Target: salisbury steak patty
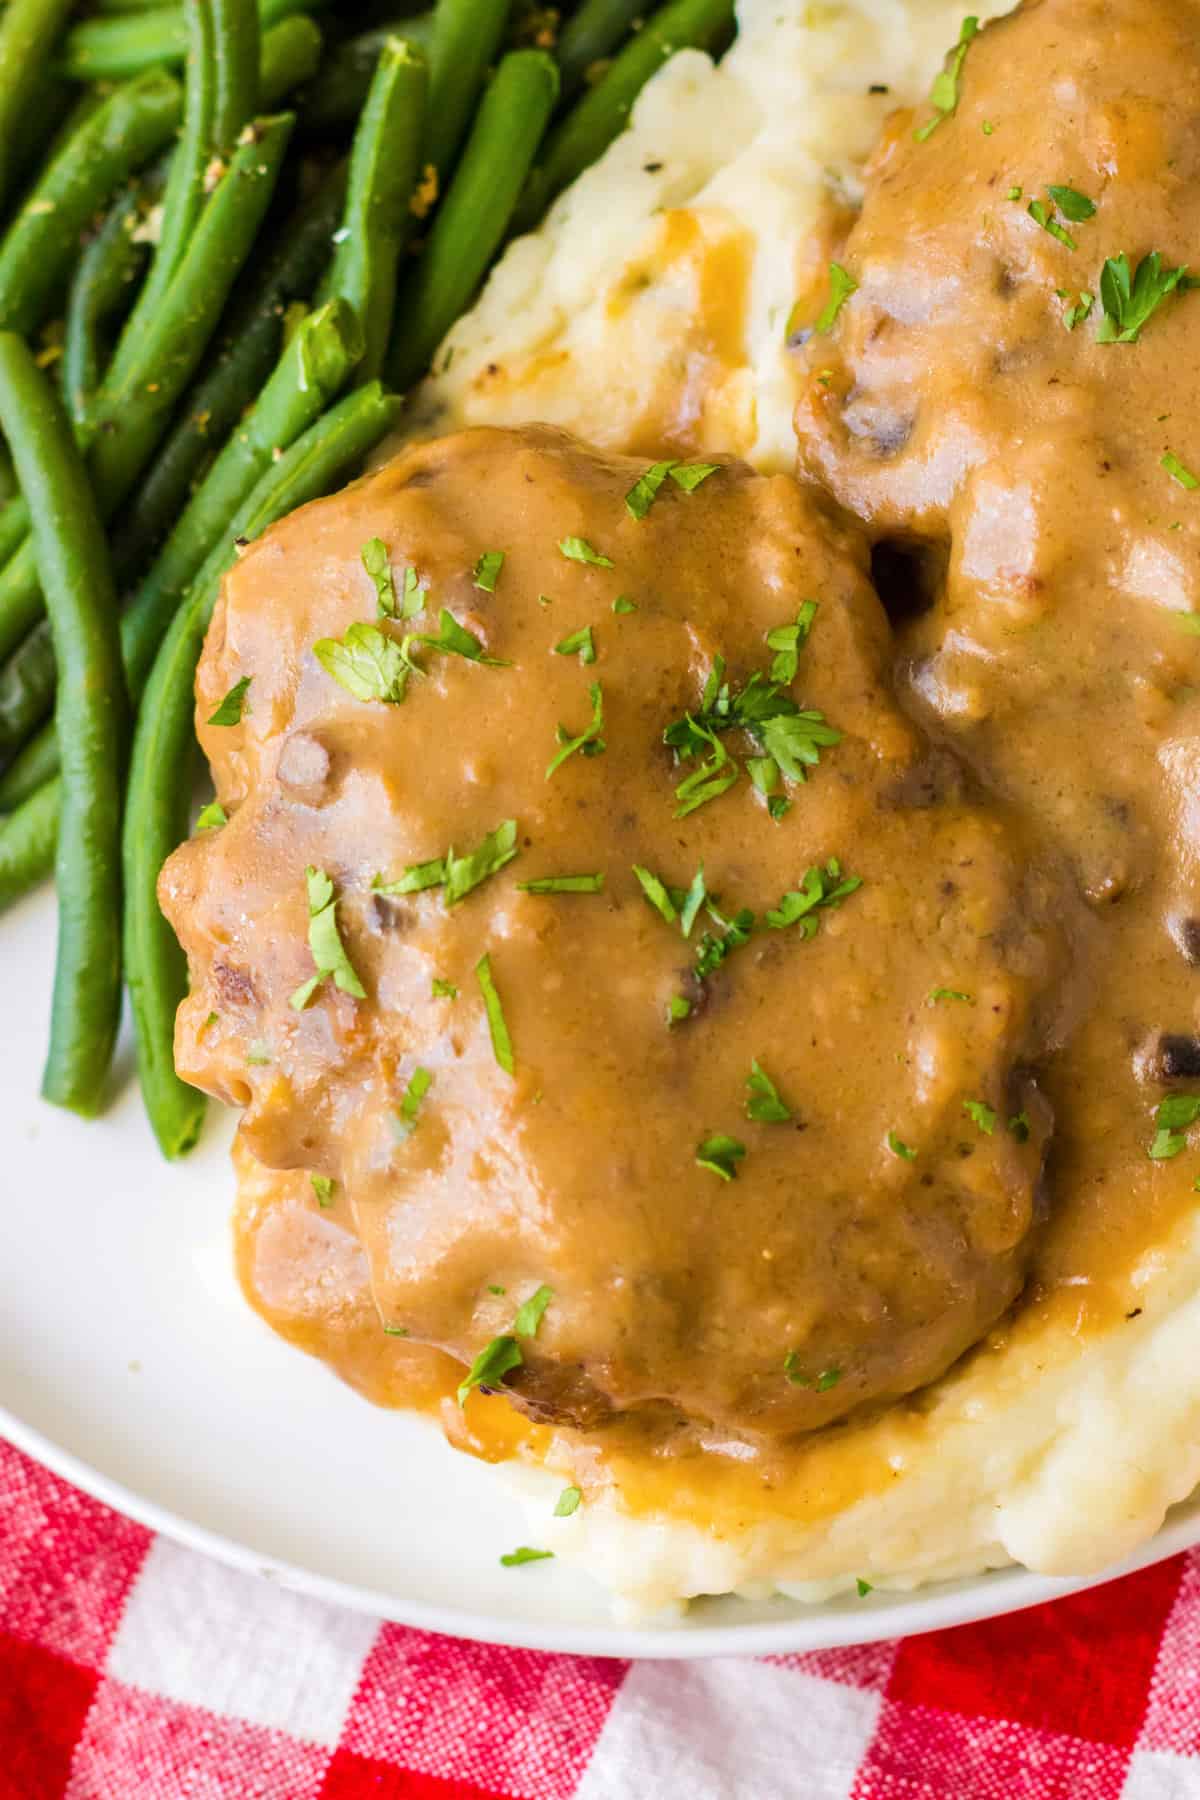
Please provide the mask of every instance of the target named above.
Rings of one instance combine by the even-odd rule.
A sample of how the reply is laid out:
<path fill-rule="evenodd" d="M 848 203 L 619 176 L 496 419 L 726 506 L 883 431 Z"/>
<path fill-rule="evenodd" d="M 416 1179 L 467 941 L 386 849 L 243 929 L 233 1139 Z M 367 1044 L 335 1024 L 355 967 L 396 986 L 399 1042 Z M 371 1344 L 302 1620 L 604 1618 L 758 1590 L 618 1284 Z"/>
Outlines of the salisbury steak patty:
<path fill-rule="evenodd" d="M 161 898 L 189 953 L 193 990 L 179 1017 L 177 1060 L 186 1077 L 243 1107 L 242 1140 L 268 1167 L 311 1169 L 347 1210 L 364 1249 L 381 1323 L 470 1363 L 536 1289 L 551 1296 L 502 1379 L 528 1411 L 588 1426 L 630 1410 L 756 1435 L 800 1431 L 930 1381 L 987 1329 L 1020 1290 L 1034 1226 L 1048 1111 L 1019 1069 L 1041 1046 L 1057 950 L 1020 845 L 1002 816 L 966 796 L 950 759 L 933 764 L 887 691 L 887 628 L 858 551 L 790 482 L 727 465 L 651 482 L 625 504 L 644 466 L 539 429 L 472 432 L 413 450 L 336 498 L 305 508 L 257 541 L 228 578 L 199 673 L 198 722 L 229 823 L 198 835 L 164 869 Z M 205 723 L 243 681 L 240 722 Z"/>

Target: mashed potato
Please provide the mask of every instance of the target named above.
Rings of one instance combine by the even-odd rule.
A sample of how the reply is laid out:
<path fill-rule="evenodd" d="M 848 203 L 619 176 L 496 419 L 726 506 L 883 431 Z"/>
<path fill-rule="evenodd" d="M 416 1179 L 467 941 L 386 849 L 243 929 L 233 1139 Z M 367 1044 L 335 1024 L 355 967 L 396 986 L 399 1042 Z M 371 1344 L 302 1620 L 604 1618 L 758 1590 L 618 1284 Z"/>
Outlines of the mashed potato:
<path fill-rule="evenodd" d="M 511 244 L 474 309 L 452 329 L 409 413 L 407 438 L 478 424 L 550 420 L 618 450 L 735 451 L 766 471 L 793 467 L 793 387 L 785 324 L 798 298 L 805 318 L 818 310 L 840 221 L 857 197 L 861 166 L 889 109 L 921 99 L 961 23 L 961 6 L 941 0 L 860 0 L 859 4 L 801 4 L 799 0 L 741 0 L 739 39 L 720 65 L 693 51 L 678 54 L 640 96 L 630 129 L 554 207 L 540 232 Z M 1200 1225 L 1192 1220 L 1127 1270 L 1128 1315 L 1108 1332 L 1080 1331 L 1070 1285 L 1022 1314 L 918 1400 L 810 1443 L 785 1489 L 765 1496 L 742 1484 L 731 1455 L 670 1494 L 562 1433 L 550 1444 L 546 1467 L 506 1465 L 529 1503 L 531 1540 L 580 1565 L 611 1587 L 626 1617 L 646 1618 L 700 1594 L 781 1592 L 816 1601 L 858 1581 L 900 1589 L 1015 1562 L 1052 1574 L 1092 1573 L 1133 1549 L 1200 1480 L 1200 1390 L 1192 1372 L 1200 1327 Z M 567 1519 L 551 1516 L 565 1476 L 585 1483 L 589 1502 Z M 981 6 L 981 20 L 1009 9 Z"/>

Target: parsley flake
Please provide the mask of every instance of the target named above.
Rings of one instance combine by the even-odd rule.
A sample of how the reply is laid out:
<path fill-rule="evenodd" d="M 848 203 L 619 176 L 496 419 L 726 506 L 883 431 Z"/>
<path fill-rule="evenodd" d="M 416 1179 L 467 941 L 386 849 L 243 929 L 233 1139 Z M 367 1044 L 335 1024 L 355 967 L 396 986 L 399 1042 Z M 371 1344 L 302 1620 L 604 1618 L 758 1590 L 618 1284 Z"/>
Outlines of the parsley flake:
<path fill-rule="evenodd" d="M 1096 336 L 1100 343 L 1129 343 L 1137 341 L 1141 330 L 1160 305 L 1181 285 L 1189 286 L 1186 264 L 1165 270 L 1159 251 L 1154 251 L 1142 257 L 1133 274 L 1125 252 L 1104 262 L 1099 285 L 1103 315 Z"/>
<path fill-rule="evenodd" d="M 1200 479 L 1190 470 L 1169 450 L 1160 460 L 1160 466 L 1181 486 L 1188 491 L 1194 491 L 1200 487 Z"/>
<path fill-rule="evenodd" d="M 449 981 L 439 977 L 433 977 L 431 985 L 431 998 L 443 998 L 453 1000 L 457 998 L 459 991 L 456 985 Z"/>
<path fill-rule="evenodd" d="M 399 1110 L 399 1120 L 404 1129 L 402 1135 L 407 1136 L 415 1126 L 422 1102 L 433 1081 L 433 1075 L 428 1069 L 418 1065 L 409 1079 Z"/>
<path fill-rule="evenodd" d="M 535 1337 L 546 1310 L 553 1297 L 553 1290 L 543 1283 L 522 1304 L 515 1315 L 512 1330 L 518 1337 Z"/>
<path fill-rule="evenodd" d="M 233 685 L 206 723 L 212 726 L 229 727 L 238 725 L 243 719 L 245 697 L 251 684 L 251 677 L 243 677 Z"/>
<path fill-rule="evenodd" d="M 1043 201 L 1035 198 L 1029 202 L 1027 209 L 1028 213 L 1040 227 L 1073 252 L 1077 247 L 1075 241 L 1061 224 L 1056 219 Z"/>
<path fill-rule="evenodd" d="M 520 891 L 540 895 L 571 893 L 585 893 L 592 894 L 602 892 L 604 885 L 604 876 L 602 872 L 584 874 L 541 877 L 527 882 L 516 883 Z"/>
<path fill-rule="evenodd" d="M 523 1565 L 553 1558 L 554 1552 L 525 1546 L 520 1546 L 513 1551 L 500 1556 L 499 1561 L 503 1567 L 518 1567 Z"/>
<path fill-rule="evenodd" d="M 684 492 L 691 493 L 718 469 L 721 465 L 702 463 L 686 464 L 671 459 L 653 464 L 639 479 L 625 496 L 626 507 L 631 516 L 640 521 L 645 518 L 668 477 Z"/>
<path fill-rule="evenodd" d="M 738 1162 L 746 1156 L 746 1147 L 737 1139 L 724 1134 L 713 1134 L 702 1140 L 696 1150 L 695 1159 L 698 1165 L 728 1182 L 736 1178 Z"/>
<path fill-rule="evenodd" d="M 1097 211 L 1096 204 L 1081 192 L 1069 186 L 1052 184 L 1047 184 L 1047 192 L 1062 216 L 1072 223 L 1080 223 L 1091 219 Z"/>
<path fill-rule="evenodd" d="M 929 102 L 934 109 L 934 116 L 913 131 L 916 141 L 924 142 L 940 124 L 956 112 L 959 96 L 959 83 L 965 58 L 970 44 L 980 29 L 977 16 L 970 15 L 964 18 L 957 43 L 949 53 L 946 66 L 936 76 L 930 89 Z"/>
<path fill-rule="evenodd" d="M 219 829 L 228 823 L 228 816 L 220 802 L 215 799 L 202 809 L 196 820 L 196 831 L 204 831 Z"/>
<path fill-rule="evenodd" d="M 473 569 L 473 584 L 477 590 L 493 593 L 505 559 L 505 553 L 501 551 L 486 551 L 480 555 Z"/>
<path fill-rule="evenodd" d="M 994 1131 L 997 1116 L 995 1110 L 984 1102 L 979 1100 L 968 1099 L 963 1101 L 963 1110 L 983 1133 L 990 1136 Z"/>
<path fill-rule="evenodd" d="M 355 698 L 362 701 L 376 701 L 397 705 L 403 701 L 412 667 L 400 644 L 376 626 L 365 622 L 356 622 L 349 627 L 342 639 L 326 638 L 313 643 L 313 653 L 327 673 Z"/>
<path fill-rule="evenodd" d="M 585 666 L 594 663 L 597 655 L 591 626 L 585 626 L 561 640 L 553 646 L 553 653 L 562 656 L 571 656 L 578 655 L 580 662 Z"/>
<path fill-rule="evenodd" d="M 487 656 L 482 641 L 472 632 L 462 625 L 445 607 L 439 611 L 439 631 L 437 636 L 421 635 L 405 640 L 406 647 L 410 641 L 424 645 L 432 650 L 447 654 L 453 654 L 489 667 L 511 667 L 509 663 Z"/>
<path fill-rule="evenodd" d="M 830 295 L 812 328 L 815 335 L 824 335 L 831 331 L 843 306 L 858 289 L 858 283 L 841 264 L 832 260 L 829 265 Z"/>
<path fill-rule="evenodd" d="M 337 901 L 332 881 L 323 870 L 309 866 L 305 872 L 309 913 L 308 940 L 317 972 L 290 996 L 289 1003 L 294 1010 L 301 1011 L 307 1007 L 322 980 L 331 976 L 338 990 L 357 998 L 366 998 L 366 993 L 342 943 L 336 916 Z"/>
<path fill-rule="evenodd" d="M 588 756 L 600 753 L 605 749 L 605 741 L 601 735 L 604 725 L 603 695 L 600 682 L 589 683 L 588 690 L 592 705 L 592 720 L 584 732 L 575 737 L 569 736 L 561 723 L 558 728 L 558 736 L 561 747 L 546 769 L 545 779 L 550 779 L 563 764 L 578 751 Z"/>
<path fill-rule="evenodd" d="M 767 925 L 775 930 L 798 925 L 804 938 L 811 939 L 819 928 L 818 911 L 839 906 L 863 884 L 860 877 L 843 875 L 837 858 L 831 858 L 823 868 L 815 866 L 806 870 L 799 889 L 787 892 L 781 898 L 776 908 L 768 910 L 765 916 Z"/>
<path fill-rule="evenodd" d="M 336 1184 L 332 1178 L 317 1174 L 311 1174 L 310 1181 L 315 1195 L 321 1208 L 331 1205 L 334 1189 Z"/>
<path fill-rule="evenodd" d="M 668 924 L 674 923 L 677 917 L 677 912 L 668 890 L 664 883 L 648 869 L 640 865 L 633 865 L 633 872 L 639 883 L 646 898 Z"/>
<path fill-rule="evenodd" d="M 1176 1094 L 1167 1097 L 1158 1106 L 1155 1115 L 1156 1134 L 1148 1150 L 1149 1157 L 1155 1161 L 1172 1159 L 1186 1147 L 1186 1132 L 1200 1117 L 1200 1096 Z"/>
<path fill-rule="evenodd" d="M 475 974 L 483 997 L 495 1061 L 511 1077 L 514 1072 L 514 1058 L 512 1042 L 503 1011 L 501 1000 L 493 979 L 489 955 L 485 953 L 475 965 Z"/>
<path fill-rule="evenodd" d="M 505 1334 L 495 1338 L 476 1356 L 463 1380 L 458 1387 L 456 1397 L 461 1409 L 469 1392 L 476 1387 L 496 1387 L 502 1384 L 504 1376 L 523 1364 L 523 1356 L 514 1336 Z"/>
<path fill-rule="evenodd" d="M 826 722 L 821 712 L 800 708 L 780 684 L 756 670 L 740 690 L 726 682 L 724 658 L 717 657 L 703 687 L 699 709 L 669 723 L 662 736 L 681 762 L 700 756 L 705 759 L 675 790 L 679 804 L 675 816 L 682 817 L 728 790 L 738 780 L 739 768 L 719 740 L 719 734 L 735 729 L 744 730 L 767 756 L 756 759 L 752 779 L 759 792 L 770 795 L 778 775 L 766 765 L 768 758 L 787 779 L 798 784 L 805 780 L 805 769 L 819 764 L 821 750 L 839 744 L 842 734 Z M 792 651 L 790 628 L 788 641 L 778 653 L 790 667 Z M 803 637 L 798 633 L 795 645 L 797 651 Z"/>
<path fill-rule="evenodd" d="M 555 1506 L 553 1517 L 568 1517 L 573 1515 L 578 1509 L 582 1499 L 582 1492 L 578 1486 L 569 1486 L 562 1491 Z"/>
<path fill-rule="evenodd" d="M 361 550 L 361 560 L 375 587 L 379 617 L 398 617 L 397 599 L 387 547 L 381 538 L 375 536 L 368 540 Z"/>
<path fill-rule="evenodd" d="M 1081 290 L 1076 302 L 1065 308 L 1063 314 L 1063 324 L 1068 331 L 1073 331 L 1077 325 L 1086 321 L 1091 314 L 1095 300 L 1094 294 L 1087 290 Z"/>
<path fill-rule="evenodd" d="M 770 682 L 787 687 L 795 679 L 798 671 L 800 650 L 808 639 L 818 608 L 818 601 L 807 600 L 802 603 L 794 623 L 772 629 L 766 633 L 766 644 L 775 653 L 769 671 Z"/>
<path fill-rule="evenodd" d="M 597 551 L 588 541 L 578 536 L 568 536 L 559 542 L 559 551 L 566 559 L 601 568 L 610 569 L 615 566 L 611 559 Z"/>
<path fill-rule="evenodd" d="M 859 1576 L 856 1580 L 856 1587 L 857 1593 L 860 1598 L 865 1597 L 870 1594 L 873 1590 L 872 1584 Z"/>
<path fill-rule="evenodd" d="M 843 1371 L 837 1366 L 830 1366 L 820 1371 L 815 1377 L 807 1373 L 802 1366 L 800 1355 L 795 1351 L 789 1351 L 784 1358 L 784 1371 L 790 1383 L 803 1388 L 812 1388 L 819 1393 L 828 1391 L 837 1385 L 842 1378 Z"/>
<path fill-rule="evenodd" d="M 887 1146 L 891 1153 L 897 1157 L 911 1162 L 916 1160 L 917 1151 L 900 1139 L 895 1131 L 889 1129 L 886 1138 Z"/>
<path fill-rule="evenodd" d="M 612 613 L 619 615 L 632 614 L 638 610 L 636 604 L 626 595 L 618 595 L 612 603 Z"/>
<path fill-rule="evenodd" d="M 945 987 L 936 987 L 928 994 L 928 1003 L 932 1005 L 944 1000 L 952 1000 L 972 1005 L 976 1004 L 973 996 L 967 992 Z"/>
<path fill-rule="evenodd" d="M 774 1083 L 755 1058 L 745 1084 L 747 1089 L 746 1112 L 748 1118 L 757 1122 L 785 1123 L 791 1120 L 792 1113 L 782 1099 Z"/>

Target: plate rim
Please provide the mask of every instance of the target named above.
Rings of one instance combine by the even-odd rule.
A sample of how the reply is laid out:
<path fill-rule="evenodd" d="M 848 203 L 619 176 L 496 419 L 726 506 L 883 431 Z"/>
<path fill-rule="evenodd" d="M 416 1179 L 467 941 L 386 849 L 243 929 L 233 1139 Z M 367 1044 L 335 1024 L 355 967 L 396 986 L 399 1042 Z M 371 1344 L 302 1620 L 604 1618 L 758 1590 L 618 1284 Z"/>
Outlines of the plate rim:
<path fill-rule="evenodd" d="M 554 1624 L 548 1621 L 524 1623 L 458 1607 L 405 1600 L 396 1594 L 332 1577 L 251 1547 L 129 1488 L 0 1404 L 0 1437 L 55 1475 L 147 1529 L 231 1567 L 322 1602 L 392 1623 L 479 1643 L 550 1653 L 627 1660 L 693 1661 L 716 1657 L 800 1654 L 870 1644 L 1001 1617 L 1105 1584 L 1200 1545 L 1200 1510 L 1185 1511 L 1119 1563 L 1084 1577 L 1053 1577 L 1013 1565 L 904 1593 L 884 1592 L 843 1614 L 817 1613 L 740 1625 Z"/>

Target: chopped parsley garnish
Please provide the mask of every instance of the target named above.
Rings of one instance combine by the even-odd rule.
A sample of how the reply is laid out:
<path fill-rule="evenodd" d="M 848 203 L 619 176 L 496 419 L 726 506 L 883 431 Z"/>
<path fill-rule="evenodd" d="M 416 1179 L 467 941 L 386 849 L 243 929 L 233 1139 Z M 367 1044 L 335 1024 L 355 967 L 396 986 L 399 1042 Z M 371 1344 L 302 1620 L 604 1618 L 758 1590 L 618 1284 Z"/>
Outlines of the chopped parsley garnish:
<path fill-rule="evenodd" d="M 501 551 L 486 551 L 480 555 L 473 569 L 473 583 L 477 590 L 493 593 L 505 559 L 505 553 Z"/>
<path fill-rule="evenodd" d="M 1031 1122 L 1027 1112 L 1023 1110 L 1010 1117 L 1007 1122 L 1007 1129 L 1018 1143 L 1026 1143 L 1031 1135 Z"/>
<path fill-rule="evenodd" d="M 310 1181 L 315 1195 L 321 1207 L 326 1207 L 331 1204 L 334 1190 L 336 1184 L 332 1178 L 317 1174 L 311 1174 Z"/>
<path fill-rule="evenodd" d="M 1074 251 L 1077 247 L 1075 241 L 1053 215 L 1042 200 L 1035 198 L 1030 201 L 1027 208 L 1029 214 L 1039 226 L 1070 250 Z"/>
<path fill-rule="evenodd" d="M 1022 187 L 1018 185 L 1014 185 L 1009 188 L 1006 193 L 1006 198 L 1010 201 L 1018 201 L 1022 198 L 1023 191 Z"/>
<path fill-rule="evenodd" d="M 766 644 L 775 653 L 769 671 L 769 680 L 781 686 L 789 686 L 798 673 L 799 653 L 810 633 L 818 608 L 818 601 L 807 600 L 802 603 L 794 623 L 774 628 L 766 633 Z"/>
<path fill-rule="evenodd" d="M 313 644 L 313 653 L 329 675 L 358 700 L 400 704 L 404 699 L 412 666 L 401 645 L 376 626 L 365 622 L 356 622 L 349 627 L 342 639 L 324 638 Z"/>
<path fill-rule="evenodd" d="M 439 977 L 433 977 L 431 987 L 431 998 L 444 998 L 452 1000 L 457 998 L 459 991 L 456 985 L 449 981 Z"/>
<path fill-rule="evenodd" d="M 578 1486 L 569 1486 L 562 1491 L 555 1506 L 553 1517 L 568 1517 L 573 1515 L 578 1509 L 582 1499 L 582 1492 Z"/>
<path fill-rule="evenodd" d="M 368 540 L 361 550 L 361 560 L 375 587 L 379 617 L 398 617 L 397 598 L 387 548 L 382 539 L 376 536 Z"/>
<path fill-rule="evenodd" d="M 801 1360 L 798 1352 L 789 1350 L 784 1360 L 784 1370 L 789 1382 L 803 1388 L 812 1388 L 819 1393 L 827 1392 L 841 1381 L 843 1371 L 837 1366 L 829 1366 L 819 1372 L 815 1377 L 807 1373 L 801 1365 Z"/>
<path fill-rule="evenodd" d="M 633 865 L 633 871 L 646 898 L 668 924 L 674 923 L 677 917 L 677 911 L 665 884 L 647 868 L 639 865 Z"/>
<path fill-rule="evenodd" d="M 929 103 L 935 109 L 933 117 L 914 130 L 914 137 L 921 142 L 925 141 L 940 124 L 955 112 L 959 97 L 959 83 L 964 61 L 970 44 L 979 31 L 978 18 L 972 14 L 964 18 L 957 43 L 949 54 L 947 64 L 936 76 L 930 90 Z"/>
<path fill-rule="evenodd" d="M 865 1597 L 873 1591 L 873 1585 L 860 1576 L 856 1579 L 856 1589 L 859 1597 Z"/>
<path fill-rule="evenodd" d="M 501 1296 L 505 1295 L 507 1290 L 504 1286 L 496 1284 L 488 1284 L 488 1292 L 497 1296 Z"/>
<path fill-rule="evenodd" d="M 735 1138 L 724 1134 L 713 1134 L 702 1140 L 696 1149 L 695 1161 L 703 1168 L 710 1171 L 727 1183 L 736 1178 L 738 1162 L 746 1156 L 746 1146 Z"/>
<path fill-rule="evenodd" d="M 822 335 L 831 331 L 844 304 L 857 291 L 858 283 L 840 263 L 831 260 L 829 267 L 830 295 L 813 326 L 813 334 Z"/>
<path fill-rule="evenodd" d="M 904 1160 L 915 1161 L 917 1152 L 900 1138 L 894 1130 L 888 1130 L 886 1139 L 887 1145 L 892 1154 Z"/>
<path fill-rule="evenodd" d="M 540 895 L 572 893 L 594 894 L 601 892 L 604 886 L 604 876 L 602 872 L 586 874 L 553 876 L 544 877 L 517 884 L 518 890 Z"/>
<path fill-rule="evenodd" d="M 384 1323 L 382 1327 L 384 1334 L 403 1338 L 407 1338 L 410 1335 L 409 1328 L 388 1323 Z"/>
<path fill-rule="evenodd" d="M 317 972 L 290 996 L 290 1006 L 299 1012 L 306 1008 L 323 979 L 331 976 L 338 990 L 357 998 L 366 998 L 366 993 L 341 940 L 336 914 L 337 902 L 332 881 L 323 870 L 309 866 L 306 871 L 306 880 L 309 914 L 308 941 Z"/>
<path fill-rule="evenodd" d="M 1051 184 L 1047 184 L 1047 192 L 1062 216 L 1072 223 L 1080 223 L 1091 219 L 1096 213 L 1096 204 L 1089 198 L 1070 186 Z"/>
<path fill-rule="evenodd" d="M 513 1331 L 519 1337 L 532 1337 L 536 1335 L 545 1312 L 553 1296 L 553 1290 L 543 1283 L 520 1306 L 514 1318 Z"/>
<path fill-rule="evenodd" d="M 266 1040 L 260 1038 L 252 1041 L 247 1047 L 245 1059 L 248 1066 L 265 1066 L 270 1064 L 272 1060 L 270 1047 Z"/>
<path fill-rule="evenodd" d="M 1168 451 L 1161 459 L 1160 466 L 1180 485 L 1188 491 L 1194 491 L 1200 487 L 1200 479 L 1192 471 L 1188 469 L 1174 453 Z"/>
<path fill-rule="evenodd" d="M 404 572 L 404 584 L 403 597 L 400 609 L 400 617 L 406 621 L 418 616 L 423 611 L 427 590 L 419 584 L 415 568 L 407 566 Z"/>
<path fill-rule="evenodd" d="M 443 886 L 443 903 L 449 909 L 514 859 L 518 853 L 516 820 L 508 819 L 485 836 L 477 849 L 459 856 L 452 846 L 444 857 L 410 866 L 394 882 L 384 882 L 377 875 L 372 884 L 373 890 L 389 897 L 398 897 Z"/>
<path fill-rule="evenodd" d="M 202 809 L 196 820 L 196 831 L 214 830 L 222 827 L 228 823 L 228 816 L 220 802 L 214 799 Z"/>
<path fill-rule="evenodd" d="M 211 726 L 229 727 L 238 725 L 243 719 L 245 697 L 251 684 L 251 677 L 246 676 L 236 682 L 227 693 L 207 722 Z"/>
<path fill-rule="evenodd" d="M 715 896 L 709 896 L 705 908 L 709 917 L 720 929 L 720 936 L 704 931 L 696 953 L 695 972 L 698 980 L 703 981 L 721 966 L 731 952 L 750 940 L 756 915 L 750 909 L 742 908 L 730 919 L 723 916 L 718 909 Z"/>
<path fill-rule="evenodd" d="M 571 560 L 601 568 L 611 569 L 614 565 L 612 560 L 598 551 L 586 540 L 577 536 L 568 536 L 559 542 L 558 548 L 564 557 Z"/>
<path fill-rule="evenodd" d="M 746 1112 L 748 1118 L 755 1121 L 781 1123 L 790 1121 L 792 1113 L 782 1099 L 774 1083 L 755 1058 L 745 1084 L 747 1089 Z"/>
<path fill-rule="evenodd" d="M 487 656 L 482 641 L 455 619 L 448 609 L 442 608 L 439 613 L 439 632 L 437 636 L 423 635 L 414 637 L 411 641 L 418 643 L 445 654 L 453 654 L 490 667 L 510 667 L 509 663 Z"/>
<path fill-rule="evenodd" d="M 679 994 L 671 998 L 666 1009 L 666 1018 L 668 1027 L 678 1024 L 690 1016 L 692 1009 L 692 1003 Z"/>
<path fill-rule="evenodd" d="M 619 615 L 632 614 L 638 610 L 636 604 L 626 595 L 618 595 L 612 603 L 612 613 Z"/>
<path fill-rule="evenodd" d="M 781 898 L 776 908 L 768 910 L 765 916 L 768 927 L 782 929 L 798 925 L 805 939 L 812 939 L 819 927 L 818 911 L 839 906 L 862 885 L 861 877 L 843 876 L 839 861 L 832 857 L 823 868 L 814 866 L 806 870 L 799 889 L 787 892 Z"/>
<path fill-rule="evenodd" d="M 1104 262 L 1099 285 L 1103 316 L 1096 334 L 1098 343 L 1136 342 L 1142 328 L 1157 309 L 1180 285 L 1188 285 L 1186 264 L 1165 270 L 1159 251 L 1154 251 L 1142 257 L 1133 274 L 1125 252 Z"/>
<path fill-rule="evenodd" d="M 429 1070 L 418 1065 L 410 1077 L 399 1110 L 399 1120 L 404 1129 L 402 1135 L 408 1135 L 415 1126 L 422 1102 L 434 1079 Z"/>
<path fill-rule="evenodd" d="M 684 492 L 691 493 L 718 469 L 720 465 L 701 463 L 688 464 L 672 460 L 668 460 L 653 464 L 625 495 L 626 509 L 637 520 L 644 519 L 668 477 Z"/>
<path fill-rule="evenodd" d="M 771 791 L 778 771 L 795 784 L 805 781 L 804 768 L 818 765 L 821 750 L 841 742 L 841 732 L 826 723 L 821 712 L 800 709 L 779 683 L 756 670 L 741 689 L 733 689 L 725 679 L 725 660 L 717 656 L 703 687 L 699 709 L 669 723 L 662 737 L 681 762 L 703 755 L 703 763 L 675 789 L 679 805 L 674 816 L 681 818 L 728 790 L 738 780 L 739 766 L 729 755 L 717 735 L 734 728 L 746 731 L 766 754 L 755 760 L 754 786 L 765 795 Z M 790 664 L 792 648 L 798 649 L 806 632 L 798 619 L 794 646 L 790 627 L 778 628 L 788 633 L 788 644 L 775 654 Z"/>
<path fill-rule="evenodd" d="M 591 626 L 585 626 L 561 640 L 553 646 L 553 652 L 558 655 L 567 656 L 578 655 L 581 664 L 589 665 L 595 662 L 597 655 Z"/>
<path fill-rule="evenodd" d="M 1147 1151 L 1152 1160 L 1167 1160 L 1175 1157 L 1186 1147 L 1186 1131 L 1200 1118 L 1200 1096 L 1177 1094 L 1166 1097 L 1159 1105 L 1155 1114 L 1156 1135 Z"/>
<path fill-rule="evenodd" d="M 928 1003 L 932 1005 L 942 1000 L 949 1000 L 961 1002 L 971 1005 L 975 1004 L 974 997 L 967 992 L 946 987 L 936 987 L 929 992 Z"/>
<path fill-rule="evenodd" d="M 523 1356 L 516 1338 L 536 1336 L 542 1318 L 553 1294 L 549 1286 L 541 1285 L 518 1309 L 510 1332 L 493 1338 L 474 1360 L 457 1390 L 458 1405 L 462 1406 L 468 1393 L 476 1386 L 494 1387 L 500 1385 L 504 1376 L 523 1363 Z"/>
<path fill-rule="evenodd" d="M 1095 300 L 1094 294 L 1087 290 L 1080 290 L 1077 301 L 1064 309 L 1063 322 L 1068 331 L 1073 331 L 1077 325 L 1083 323 L 1091 314 Z"/>
<path fill-rule="evenodd" d="M 689 938 L 699 912 L 708 898 L 702 862 L 698 867 L 694 877 L 682 899 L 679 911 L 680 929 L 685 939 Z"/>
<path fill-rule="evenodd" d="M 545 778 L 550 779 L 563 764 L 578 751 L 588 756 L 603 752 L 606 743 L 601 735 L 604 725 L 603 695 L 600 682 L 589 683 L 588 690 L 592 705 L 592 720 L 584 732 L 572 738 L 560 723 L 558 730 L 558 738 L 561 747 L 547 768 Z"/>
<path fill-rule="evenodd" d="M 983 1101 L 970 1099 L 963 1101 L 963 1110 L 985 1135 L 991 1135 L 994 1130 L 997 1116 L 995 1110 Z"/>
<path fill-rule="evenodd" d="M 510 1076 L 514 1073 L 514 1058 L 512 1042 L 504 1015 L 500 997 L 494 983 L 489 956 L 485 953 L 475 966 L 475 973 L 484 1001 L 494 1056 L 498 1065 Z"/>
<path fill-rule="evenodd" d="M 553 1558 L 554 1552 L 525 1546 L 520 1546 L 513 1551 L 502 1555 L 499 1559 L 501 1565 L 505 1567 L 516 1567 Z"/>

